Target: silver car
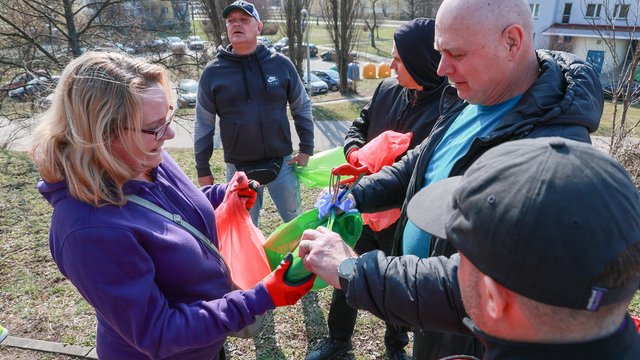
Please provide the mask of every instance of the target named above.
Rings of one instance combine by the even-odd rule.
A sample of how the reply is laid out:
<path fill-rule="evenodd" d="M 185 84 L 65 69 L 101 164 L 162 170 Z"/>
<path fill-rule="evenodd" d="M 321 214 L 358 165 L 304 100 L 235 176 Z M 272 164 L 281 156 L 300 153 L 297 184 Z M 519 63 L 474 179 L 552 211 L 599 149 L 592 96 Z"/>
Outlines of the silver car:
<path fill-rule="evenodd" d="M 327 83 L 323 81 L 311 72 L 311 79 L 310 86 L 307 80 L 307 75 L 305 71 L 303 78 L 303 83 L 310 95 L 314 95 L 325 94 L 328 92 L 328 87 Z"/>

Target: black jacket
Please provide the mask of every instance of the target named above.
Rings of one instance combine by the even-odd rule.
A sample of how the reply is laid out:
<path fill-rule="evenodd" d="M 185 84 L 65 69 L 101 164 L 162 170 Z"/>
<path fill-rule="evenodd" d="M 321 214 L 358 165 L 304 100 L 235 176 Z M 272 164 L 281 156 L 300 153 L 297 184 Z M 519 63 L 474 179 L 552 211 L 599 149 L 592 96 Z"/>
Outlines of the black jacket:
<path fill-rule="evenodd" d="M 361 256 L 358 260 L 355 274 L 345 290 L 348 303 L 352 307 L 366 310 L 389 322 L 411 327 L 458 334 L 475 335 L 486 348 L 483 360 L 501 359 L 520 360 L 558 360 L 562 359 L 593 360 L 608 359 L 625 360 L 640 359 L 640 338 L 632 320 L 627 316 L 619 330 L 604 338 L 588 342 L 569 344 L 541 344 L 514 342 L 495 338 L 480 331 L 469 319 L 463 306 L 457 277 L 457 273 L 460 257 L 456 253 L 450 258 L 442 257 L 419 258 L 415 256 L 387 257 L 380 251 L 371 251 Z"/>
<path fill-rule="evenodd" d="M 392 78 L 386 79 L 379 84 L 370 102 L 361 111 L 360 118 L 354 121 L 345 138 L 344 150 L 346 155 L 355 148 L 360 148 L 388 129 L 403 133 L 412 132 L 413 136 L 408 149 L 412 149 L 421 143 L 430 133 L 440 115 L 442 108 L 447 108 L 463 102 L 457 96 L 455 90 L 447 88 L 447 78 L 438 76 L 437 71 L 440 55 L 433 47 L 435 27 L 434 19 L 417 18 L 399 28 L 394 34 L 394 41 L 396 49 L 404 67 L 414 81 L 423 88 L 421 91 L 408 89 L 400 85 L 396 79 Z"/>
<path fill-rule="evenodd" d="M 453 176 L 460 175 L 482 154 L 489 149 L 504 142 L 519 139 L 552 136 L 557 136 L 590 143 L 589 133 L 597 129 L 602 113 L 604 100 L 598 76 L 591 67 L 582 60 L 571 54 L 555 51 L 537 50 L 540 72 L 538 79 L 522 96 L 520 100 L 489 135 L 474 139 L 468 152 L 456 162 L 449 175 Z M 384 168 L 378 173 L 365 177 L 353 190 L 358 209 L 362 212 L 374 212 L 402 206 L 402 213 L 398 223 L 393 254 L 399 254 L 402 247 L 402 236 L 407 219 L 406 214 L 406 206 L 415 193 L 422 188 L 425 172 L 432 154 L 441 139 L 464 105 L 454 105 L 444 109 L 430 136 L 417 147 L 406 154 L 398 163 Z M 445 241 L 436 238 L 431 245 L 431 255 L 448 255 L 456 251 Z"/>
<path fill-rule="evenodd" d="M 362 110 L 358 119 L 353 122 L 347 133 L 344 146 L 345 156 L 353 149 L 360 148 L 388 129 L 403 133 L 412 132 L 413 134 L 409 149 L 416 147 L 429 135 L 440 114 L 441 101 L 448 106 L 453 103 L 460 102 L 454 91 L 442 92 L 446 86 L 445 80 L 435 88 L 425 91 L 410 90 L 399 85 L 396 79 L 388 78 L 381 82 L 376 89 L 370 102 Z"/>

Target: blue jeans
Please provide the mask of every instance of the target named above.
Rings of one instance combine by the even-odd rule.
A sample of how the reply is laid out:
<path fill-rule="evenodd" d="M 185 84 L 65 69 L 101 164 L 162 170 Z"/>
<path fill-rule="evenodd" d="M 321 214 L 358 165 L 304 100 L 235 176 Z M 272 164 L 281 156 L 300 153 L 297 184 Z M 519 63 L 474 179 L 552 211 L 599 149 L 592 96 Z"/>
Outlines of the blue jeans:
<path fill-rule="evenodd" d="M 284 159 L 281 169 L 276 179 L 268 184 L 260 186 L 255 204 L 249 211 L 251 217 L 254 224 L 258 226 L 260 210 L 262 208 L 264 189 L 266 187 L 271 198 L 276 206 L 280 216 L 285 223 L 290 221 L 301 214 L 301 206 L 300 187 L 298 178 L 295 173 L 292 165 L 288 165 L 287 161 L 291 160 L 292 155 L 288 155 Z M 226 163 L 227 182 L 231 180 L 236 171 L 234 164 Z"/>

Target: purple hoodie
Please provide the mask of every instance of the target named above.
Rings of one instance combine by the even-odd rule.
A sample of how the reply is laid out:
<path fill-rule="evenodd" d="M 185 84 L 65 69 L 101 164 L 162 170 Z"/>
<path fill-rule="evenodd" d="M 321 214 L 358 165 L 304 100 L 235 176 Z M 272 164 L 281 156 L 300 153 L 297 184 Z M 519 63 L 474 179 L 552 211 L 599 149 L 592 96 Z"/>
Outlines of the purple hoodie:
<path fill-rule="evenodd" d="M 100 359 L 216 359 L 228 334 L 254 322 L 255 316 L 274 308 L 273 302 L 262 283 L 247 291 L 233 291 L 226 266 L 218 256 L 212 254 L 194 237 L 180 226 L 152 211 L 133 203 L 122 206 L 104 206 L 99 208 L 71 197 L 65 182 L 51 183 L 40 181 L 37 188 L 54 208 L 50 232 L 50 247 L 52 256 L 63 275 L 69 279 L 82 295 L 95 309 L 98 321 L 97 336 L 97 351 Z M 176 213 L 207 236 L 217 246 L 214 210 L 222 201 L 226 185 L 208 186 L 198 190 L 165 151 L 163 163 L 154 171 L 156 182 L 130 180 L 124 186 L 124 194 L 135 194 L 152 202 L 171 213 Z"/>

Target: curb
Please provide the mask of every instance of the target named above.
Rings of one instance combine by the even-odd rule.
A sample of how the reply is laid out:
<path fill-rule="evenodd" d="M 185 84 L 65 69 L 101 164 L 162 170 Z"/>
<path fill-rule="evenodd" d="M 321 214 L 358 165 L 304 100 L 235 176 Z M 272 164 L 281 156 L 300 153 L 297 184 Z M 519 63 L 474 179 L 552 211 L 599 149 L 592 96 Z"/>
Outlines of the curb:
<path fill-rule="evenodd" d="M 94 347 L 89 347 L 65 344 L 56 342 L 45 341 L 11 336 L 7 336 L 4 340 L 0 342 L 0 346 L 11 347 L 34 351 L 53 353 L 64 355 L 73 356 L 86 359 L 98 359 L 96 351 Z"/>

